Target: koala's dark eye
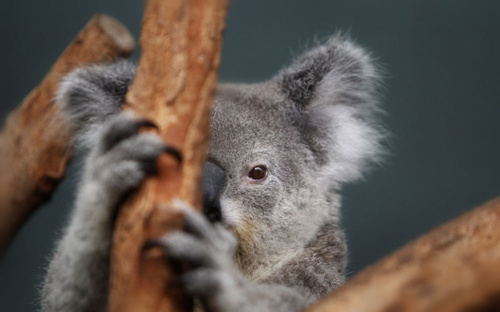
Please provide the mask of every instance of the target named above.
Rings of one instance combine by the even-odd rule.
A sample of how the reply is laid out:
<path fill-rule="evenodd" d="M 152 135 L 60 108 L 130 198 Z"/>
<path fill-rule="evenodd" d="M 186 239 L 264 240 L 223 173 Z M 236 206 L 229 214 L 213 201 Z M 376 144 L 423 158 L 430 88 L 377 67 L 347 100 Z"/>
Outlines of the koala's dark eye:
<path fill-rule="evenodd" d="M 264 179 L 267 175 L 267 169 L 266 167 L 261 165 L 262 166 L 257 166 L 252 169 L 249 173 L 248 175 L 249 177 L 250 178 L 254 180 L 260 180 Z"/>

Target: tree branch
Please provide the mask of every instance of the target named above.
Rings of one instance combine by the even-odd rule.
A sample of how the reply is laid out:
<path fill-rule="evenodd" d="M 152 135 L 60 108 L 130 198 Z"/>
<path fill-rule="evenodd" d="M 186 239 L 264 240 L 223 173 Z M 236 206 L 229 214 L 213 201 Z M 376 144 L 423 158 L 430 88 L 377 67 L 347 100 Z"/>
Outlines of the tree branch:
<path fill-rule="evenodd" d="M 58 107 L 54 105 L 54 98 L 60 78 L 77 67 L 89 63 L 108 62 L 118 57 L 128 56 L 134 49 L 135 43 L 128 30 L 113 18 L 103 15 L 96 15 L 76 37 L 63 53 L 39 85 L 26 97 L 18 108 L 10 114 L 0 137 L 0 210 L 0 258 L 17 231 L 28 217 L 40 205 L 49 200 L 53 192 L 64 176 L 66 166 L 72 155 L 71 141 L 72 135 L 67 124 L 59 117 Z"/>
<path fill-rule="evenodd" d="M 206 151 L 209 129 L 209 114 L 215 88 L 227 5 L 227 0 L 170 0 L 147 0 L 141 40 L 143 53 L 138 66 L 136 77 L 127 94 L 125 108 L 156 123 L 165 142 L 179 149 L 183 157 L 182 165 L 166 154 L 159 159 L 159 175 L 147 180 L 138 194 L 125 204 L 118 218 L 113 241 L 111 289 L 109 304 L 109 312 L 170 311 L 185 311 L 190 304 L 176 287 L 171 286 L 170 282 L 174 274 L 173 268 L 168 267 L 159 250 L 152 250 L 143 256 L 142 248 L 145 241 L 182 228 L 182 215 L 172 208 L 172 202 L 177 198 L 201 210 L 201 174 Z"/>
<path fill-rule="evenodd" d="M 500 311 L 500 197 L 451 222 L 442 226 L 418 239 L 360 273 L 332 294 L 311 308 L 307 312 L 348 311 L 378 312 L 387 311 L 436 311 L 444 312 L 467 311 Z"/>

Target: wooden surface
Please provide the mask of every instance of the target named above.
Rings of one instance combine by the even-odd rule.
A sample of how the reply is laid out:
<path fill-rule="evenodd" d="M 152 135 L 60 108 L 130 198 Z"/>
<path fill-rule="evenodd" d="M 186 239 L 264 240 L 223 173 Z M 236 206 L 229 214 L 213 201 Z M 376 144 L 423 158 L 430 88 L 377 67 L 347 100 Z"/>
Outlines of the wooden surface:
<path fill-rule="evenodd" d="M 63 179 L 67 163 L 72 155 L 71 141 L 72 135 L 68 127 L 58 115 L 58 109 L 53 100 L 60 78 L 77 67 L 85 64 L 111 61 L 117 57 L 126 57 L 133 51 L 135 44 L 127 29 L 117 21 L 105 15 L 96 15 L 76 37 L 63 53 L 39 85 L 27 96 L 16 110 L 10 114 L 0 136 L 0 257 L 5 250 L 9 242 L 24 222 L 37 207 L 48 200 L 59 183 Z"/>
<path fill-rule="evenodd" d="M 174 209 L 172 203 L 174 199 L 179 199 L 201 210 L 201 174 L 206 151 L 209 129 L 209 114 L 215 88 L 227 5 L 226 0 L 147 0 L 140 45 L 143 51 L 135 79 L 128 92 L 125 109 L 130 110 L 157 123 L 161 135 L 165 142 L 181 150 L 183 162 L 179 165 L 173 156 L 165 155 L 159 159 L 159 174 L 146 180 L 140 192 L 126 203 L 118 217 L 113 242 L 109 312 L 143 312 L 187 311 L 191 303 L 182 295 L 181 290 L 169 283 L 177 270 L 168 266 L 159 250 L 152 250 L 143 255 L 142 248 L 146 241 L 182 227 L 182 215 Z"/>
<path fill-rule="evenodd" d="M 308 312 L 389 312 L 408 311 L 415 312 L 500 311 L 500 197 L 459 218 L 444 225 L 416 240 L 358 274 L 338 290 L 308 310 Z"/>

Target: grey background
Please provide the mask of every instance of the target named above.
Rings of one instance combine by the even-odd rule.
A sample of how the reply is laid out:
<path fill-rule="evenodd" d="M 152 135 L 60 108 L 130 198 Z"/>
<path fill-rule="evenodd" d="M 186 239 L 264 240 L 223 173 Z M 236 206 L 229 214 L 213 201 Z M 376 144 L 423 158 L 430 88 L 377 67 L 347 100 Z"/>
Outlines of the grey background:
<path fill-rule="evenodd" d="M 426 231 L 500 194 L 500 148 L 498 143 L 500 107 L 500 35 L 499 1 L 415 0 L 411 1 L 329 0 L 262 0 L 242 1 L 234 0 L 229 16 L 220 75 L 222 80 L 257 81 L 267 78 L 288 62 L 293 51 L 298 51 L 315 37 L 321 38 L 339 29 L 349 29 L 353 37 L 375 53 L 387 70 L 384 106 L 387 112 L 386 122 L 393 135 L 388 147 L 392 153 L 384 166 L 373 171 L 365 181 L 346 187 L 343 210 L 350 249 L 350 274 L 354 273 Z M 5 116 L 42 78 L 64 48 L 95 12 L 104 12 L 122 20 L 138 38 L 142 13 L 142 0 L 77 1 L 57 0 L 26 0 L 3 2 L 0 11 L 0 92 L 1 96 L 0 115 Z M 15 240 L 0 266 L 0 311 L 16 312 L 37 310 L 37 289 L 50 251 L 70 208 L 76 176 L 72 172 L 52 201 L 37 212 Z"/>

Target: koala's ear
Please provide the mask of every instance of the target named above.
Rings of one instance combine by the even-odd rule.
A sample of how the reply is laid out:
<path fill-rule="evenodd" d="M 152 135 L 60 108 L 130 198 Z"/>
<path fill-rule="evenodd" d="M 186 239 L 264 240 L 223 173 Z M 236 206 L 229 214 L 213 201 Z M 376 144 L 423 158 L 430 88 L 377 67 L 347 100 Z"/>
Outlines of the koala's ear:
<path fill-rule="evenodd" d="M 327 41 L 300 56 L 288 67 L 281 71 L 278 75 L 279 84 L 283 92 L 297 104 L 307 106 L 316 100 L 327 99 L 332 104 L 357 105 L 373 101 L 375 90 L 380 76 L 369 54 L 350 40 L 344 35 L 335 35 Z"/>
<path fill-rule="evenodd" d="M 124 102 L 127 90 L 135 75 L 135 66 L 125 60 L 121 60 L 114 63 L 106 65 L 94 65 L 77 69 L 61 79 L 56 97 L 56 102 L 62 109 L 63 117 L 69 120 L 78 133 L 77 138 L 80 147 L 87 149 L 91 147 L 96 140 L 95 135 L 99 132 L 99 128 L 113 115 L 117 114 L 121 110 L 121 106 Z"/>
<path fill-rule="evenodd" d="M 379 145 L 383 132 L 377 121 L 377 89 L 380 75 L 369 54 L 346 37 L 342 35 L 336 35 L 327 41 L 297 58 L 291 65 L 280 72 L 275 78 L 281 90 L 289 100 L 295 103 L 301 113 L 299 122 L 303 138 L 314 153 L 317 159 L 337 182 L 348 182 L 360 177 L 368 164 L 379 159 L 381 149 Z"/>

